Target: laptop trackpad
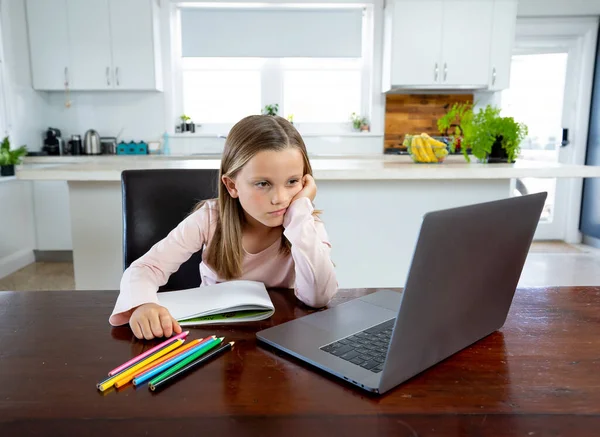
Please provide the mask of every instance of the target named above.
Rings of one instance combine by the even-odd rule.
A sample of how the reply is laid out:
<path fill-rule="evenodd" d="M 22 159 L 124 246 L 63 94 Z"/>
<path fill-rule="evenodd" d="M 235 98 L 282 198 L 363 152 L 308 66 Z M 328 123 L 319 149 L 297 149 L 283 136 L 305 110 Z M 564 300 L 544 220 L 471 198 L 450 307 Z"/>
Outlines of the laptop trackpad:
<path fill-rule="evenodd" d="M 390 319 L 396 317 L 397 312 L 378 306 L 370 304 L 359 299 L 356 299 L 342 305 L 323 311 L 311 314 L 298 320 L 329 332 L 334 332 L 337 336 L 342 337 L 368 328 L 372 326 Z"/>

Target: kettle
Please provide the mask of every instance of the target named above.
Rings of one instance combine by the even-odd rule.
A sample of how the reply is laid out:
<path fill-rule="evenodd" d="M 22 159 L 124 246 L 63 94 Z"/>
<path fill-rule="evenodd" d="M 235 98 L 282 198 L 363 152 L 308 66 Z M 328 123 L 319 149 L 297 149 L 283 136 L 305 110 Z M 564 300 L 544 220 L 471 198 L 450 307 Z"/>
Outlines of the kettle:
<path fill-rule="evenodd" d="M 95 130 L 91 129 L 85 133 L 83 145 L 83 153 L 87 155 L 97 155 L 101 154 L 101 143 L 99 134 Z"/>

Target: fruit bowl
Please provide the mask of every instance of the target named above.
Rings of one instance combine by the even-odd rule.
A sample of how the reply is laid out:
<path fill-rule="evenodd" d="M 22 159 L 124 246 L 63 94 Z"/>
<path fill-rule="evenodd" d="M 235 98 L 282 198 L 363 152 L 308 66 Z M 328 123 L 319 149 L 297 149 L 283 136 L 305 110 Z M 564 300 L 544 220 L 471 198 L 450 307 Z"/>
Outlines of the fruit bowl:
<path fill-rule="evenodd" d="M 406 135 L 403 144 L 407 149 L 413 161 L 417 163 L 442 163 L 449 153 L 449 146 L 445 143 L 437 140 L 424 133 L 420 135 Z"/>

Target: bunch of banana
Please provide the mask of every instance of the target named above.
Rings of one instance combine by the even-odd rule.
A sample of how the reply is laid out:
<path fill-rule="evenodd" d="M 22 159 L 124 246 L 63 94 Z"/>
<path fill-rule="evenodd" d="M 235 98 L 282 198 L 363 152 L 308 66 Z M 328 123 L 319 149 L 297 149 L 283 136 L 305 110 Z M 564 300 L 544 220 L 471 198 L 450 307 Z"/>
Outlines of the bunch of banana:
<path fill-rule="evenodd" d="M 406 135 L 404 143 L 412 157 L 416 162 L 429 163 L 435 163 L 443 161 L 448 154 L 447 146 L 444 143 L 434 139 L 425 133 L 420 134 L 422 135 L 416 135 L 412 136 Z"/>

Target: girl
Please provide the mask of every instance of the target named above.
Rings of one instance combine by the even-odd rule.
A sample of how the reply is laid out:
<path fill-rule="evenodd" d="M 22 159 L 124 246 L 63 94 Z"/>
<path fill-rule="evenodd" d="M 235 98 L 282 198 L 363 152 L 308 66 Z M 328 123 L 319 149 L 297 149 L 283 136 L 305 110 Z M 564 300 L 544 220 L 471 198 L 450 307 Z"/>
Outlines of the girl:
<path fill-rule="evenodd" d="M 121 280 L 119 296 L 109 322 L 114 326 L 129 323 L 136 337 L 150 339 L 181 332 L 181 328 L 165 307 L 158 305 L 157 290 L 194 253 L 203 248 L 200 270 L 203 286 L 234 279 L 243 279 L 263 282 L 268 287 L 294 288 L 295 296 L 310 307 L 326 306 L 338 289 L 333 265 L 330 259 L 330 244 L 323 224 L 315 215 L 313 204 L 317 189 L 304 143 L 299 133 L 289 122 L 278 116 L 254 115 L 242 119 L 231 130 L 227 138 L 221 162 L 218 198 L 203 202 L 166 237 L 126 269 Z"/>

